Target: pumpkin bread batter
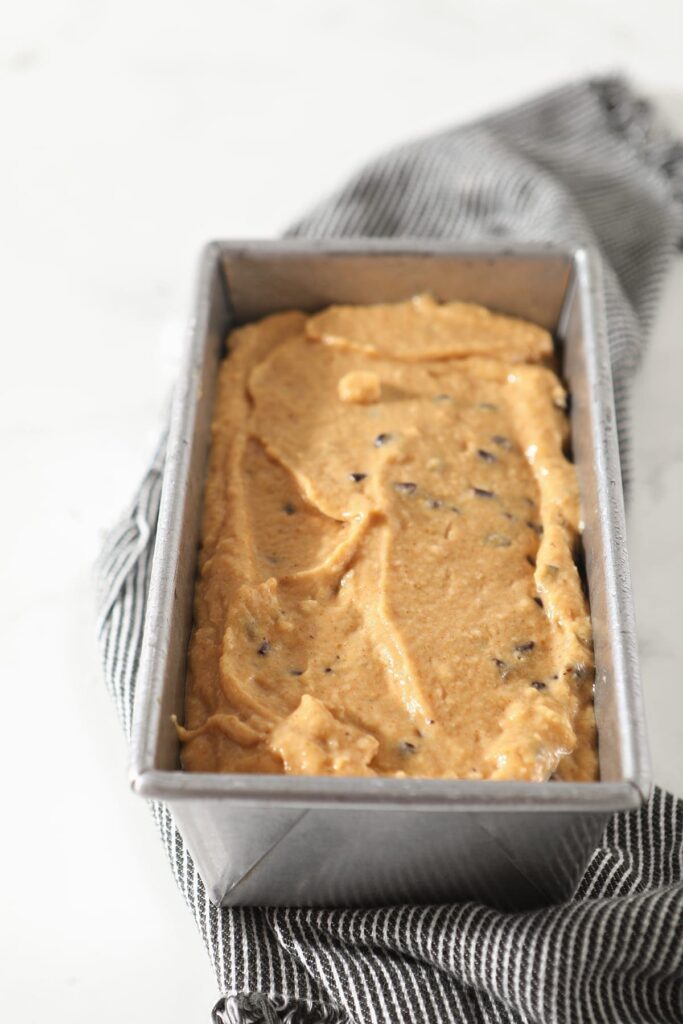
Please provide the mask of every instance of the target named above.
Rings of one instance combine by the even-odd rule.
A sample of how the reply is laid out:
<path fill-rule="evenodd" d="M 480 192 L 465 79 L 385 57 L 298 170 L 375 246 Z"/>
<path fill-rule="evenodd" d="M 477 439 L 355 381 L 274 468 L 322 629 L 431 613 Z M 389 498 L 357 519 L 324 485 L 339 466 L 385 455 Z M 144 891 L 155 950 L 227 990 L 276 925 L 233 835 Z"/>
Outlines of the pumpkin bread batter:
<path fill-rule="evenodd" d="M 280 313 L 232 332 L 218 379 L 189 664 L 185 728 L 179 727 L 184 768 L 199 771 L 522 779 L 594 779 L 597 769 L 592 693 L 593 669 L 590 618 L 573 554 L 581 529 L 576 473 L 562 452 L 568 438 L 565 391 L 548 364 L 553 344 L 546 330 L 463 303 L 440 304 L 422 295 L 403 304 L 330 308 L 310 318 L 299 312 Z"/>

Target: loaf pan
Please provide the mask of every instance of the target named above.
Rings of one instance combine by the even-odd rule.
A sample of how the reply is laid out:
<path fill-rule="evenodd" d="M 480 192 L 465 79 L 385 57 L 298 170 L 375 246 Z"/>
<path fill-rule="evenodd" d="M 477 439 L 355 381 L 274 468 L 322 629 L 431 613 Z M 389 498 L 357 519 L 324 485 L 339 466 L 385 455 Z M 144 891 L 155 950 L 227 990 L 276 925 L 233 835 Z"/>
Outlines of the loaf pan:
<path fill-rule="evenodd" d="M 202 254 L 186 361 L 177 387 L 171 422 L 134 714 L 132 784 L 138 795 L 167 801 L 213 902 L 225 905 L 353 906 L 476 899 L 501 908 L 534 907 L 571 895 L 612 812 L 638 807 L 648 795 L 648 756 L 640 689 L 604 301 L 598 257 L 587 248 L 514 247 L 472 249 L 451 243 L 403 240 L 283 241 L 210 243 Z M 180 768 L 178 739 L 170 716 L 183 720 L 186 663 L 215 379 L 230 329 L 273 312 L 294 308 L 312 312 L 332 303 L 392 302 L 427 290 L 440 300 L 467 300 L 534 321 L 553 332 L 571 397 L 572 442 L 582 499 L 586 572 L 594 631 L 596 669 L 595 706 L 599 737 L 600 781 L 581 783 L 318 777 L 185 773 Z"/>

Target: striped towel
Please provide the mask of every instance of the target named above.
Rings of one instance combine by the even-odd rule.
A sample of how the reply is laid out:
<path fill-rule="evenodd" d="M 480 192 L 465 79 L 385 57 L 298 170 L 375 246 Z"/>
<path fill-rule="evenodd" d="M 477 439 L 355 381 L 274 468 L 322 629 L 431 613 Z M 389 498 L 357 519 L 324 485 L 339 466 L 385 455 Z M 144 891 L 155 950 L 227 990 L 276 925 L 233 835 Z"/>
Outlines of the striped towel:
<path fill-rule="evenodd" d="M 612 819 L 573 899 L 564 905 L 522 913 L 503 913 L 480 904 L 350 910 L 218 908 L 211 904 L 167 808 L 157 803 L 152 807 L 175 874 L 215 966 L 221 997 L 213 1011 L 214 1024 L 317 1024 L 400 1024 L 492 1022 L 503 1024 L 629 1024 L 683 1022 L 683 803 L 656 789 L 647 807 Z M 414 236 L 486 241 L 589 242 L 601 250 L 605 267 L 611 348 L 625 473 L 629 467 L 627 392 L 653 313 L 663 274 L 683 233 L 683 150 L 658 127 L 651 110 L 618 79 L 572 85 L 488 119 L 407 145 L 374 162 L 292 229 L 299 236 Z M 163 466 L 160 449 L 127 516 L 109 536 L 99 562 L 101 640 L 107 682 L 129 731 Z"/>

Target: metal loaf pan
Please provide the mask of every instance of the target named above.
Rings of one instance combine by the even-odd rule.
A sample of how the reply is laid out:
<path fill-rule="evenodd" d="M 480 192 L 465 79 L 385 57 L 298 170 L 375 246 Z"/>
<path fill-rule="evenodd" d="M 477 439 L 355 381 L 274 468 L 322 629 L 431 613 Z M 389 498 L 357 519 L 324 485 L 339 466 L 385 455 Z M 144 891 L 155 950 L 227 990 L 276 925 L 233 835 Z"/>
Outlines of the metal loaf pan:
<path fill-rule="evenodd" d="M 590 250 L 546 248 L 467 249 L 452 243 L 374 240 L 286 241 L 211 243 L 202 256 L 186 363 L 177 390 L 171 424 L 134 716 L 132 782 L 137 794 L 168 802 L 213 901 L 226 905 L 357 905 L 475 899 L 504 908 L 536 906 L 570 896 L 612 811 L 638 807 L 648 795 L 648 759 L 639 681 L 611 378 L 599 264 Z M 403 299 L 425 290 L 442 300 L 469 300 L 537 322 L 554 332 L 571 395 L 573 448 L 582 494 L 586 567 L 594 628 L 596 664 L 595 705 L 599 733 L 600 782 L 582 784 L 202 774 L 181 772 L 172 714 L 183 720 L 186 651 L 189 640 L 202 499 L 216 371 L 231 327 L 289 307 L 312 311 L 333 303 L 368 303 Z"/>

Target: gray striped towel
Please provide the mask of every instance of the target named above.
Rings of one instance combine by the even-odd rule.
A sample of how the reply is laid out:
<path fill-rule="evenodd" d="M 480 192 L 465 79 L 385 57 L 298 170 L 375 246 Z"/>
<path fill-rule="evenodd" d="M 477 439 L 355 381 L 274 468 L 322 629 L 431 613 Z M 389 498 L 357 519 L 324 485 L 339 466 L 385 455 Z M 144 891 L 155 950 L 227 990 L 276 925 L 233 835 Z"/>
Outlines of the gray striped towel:
<path fill-rule="evenodd" d="M 612 819 L 573 899 L 564 905 L 522 913 L 503 913 L 480 904 L 341 910 L 216 908 L 210 901 L 166 806 L 152 806 L 174 873 L 214 963 L 221 997 L 213 1011 L 213 1022 L 396 1024 L 499 1022 L 506 1024 L 630 1024 L 683 1022 L 683 803 L 656 789 L 647 807 Z M 475 240 L 501 239 L 591 243 L 601 250 L 606 274 L 609 326 L 624 467 L 628 473 L 627 389 L 650 324 L 664 272 L 683 233 L 683 150 L 657 124 L 650 108 L 619 79 L 574 84 L 499 115 L 407 145 L 374 162 L 297 225 L 292 234 L 316 236 L 404 235 Z M 163 466 L 163 448 L 151 467 L 128 514 L 108 538 L 99 563 L 101 640 L 107 681 L 125 727 L 129 731 Z"/>

